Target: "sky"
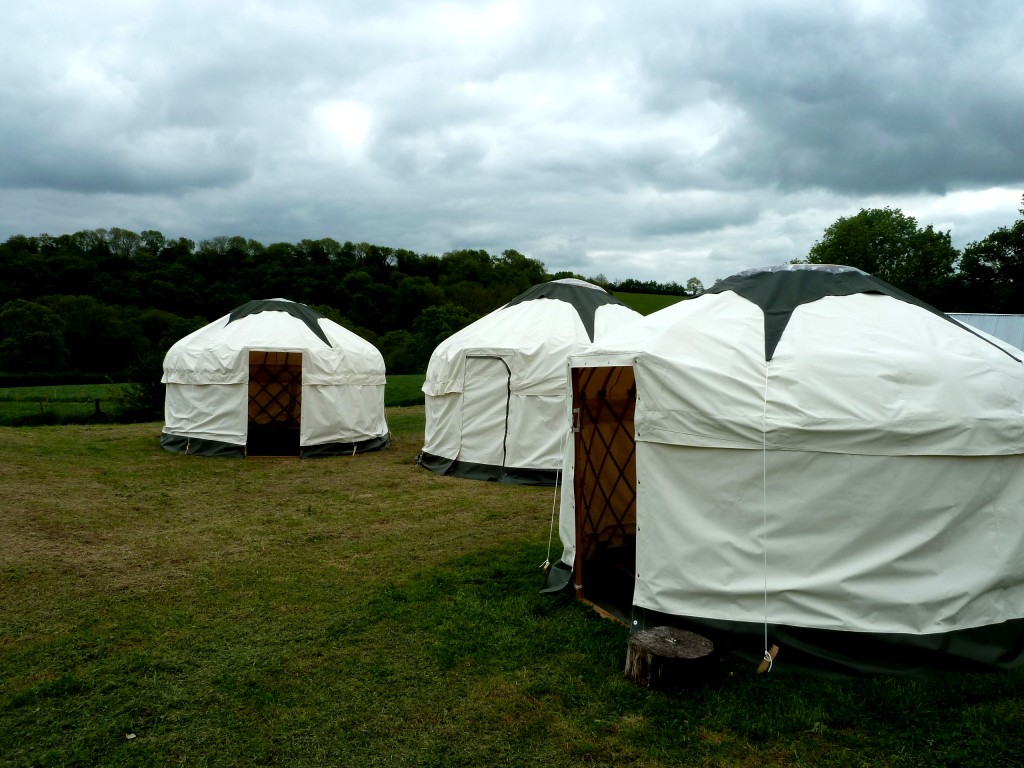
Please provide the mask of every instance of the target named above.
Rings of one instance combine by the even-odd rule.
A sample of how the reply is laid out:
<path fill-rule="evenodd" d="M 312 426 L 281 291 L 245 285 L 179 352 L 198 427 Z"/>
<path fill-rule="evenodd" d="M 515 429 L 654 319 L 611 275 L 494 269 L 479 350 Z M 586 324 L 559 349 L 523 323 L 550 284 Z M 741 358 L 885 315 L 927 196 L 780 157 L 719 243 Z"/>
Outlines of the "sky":
<path fill-rule="evenodd" d="M 242 0 L 0 0 L 5 42 L 0 49 L 0 238 L 117 227 L 197 240 L 238 234 L 267 244 L 328 237 L 439 255 L 454 249 L 516 250 L 558 271 L 620 279 L 711 283 L 741 270 L 803 258 L 829 225 L 864 208 L 892 208 L 949 234 L 958 249 L 1020 219 L 1024 175 L 1024 4 L 1018 0 L 739 0 L 693 1 L 429 0 L 292 0 L 253 2 Z"/>

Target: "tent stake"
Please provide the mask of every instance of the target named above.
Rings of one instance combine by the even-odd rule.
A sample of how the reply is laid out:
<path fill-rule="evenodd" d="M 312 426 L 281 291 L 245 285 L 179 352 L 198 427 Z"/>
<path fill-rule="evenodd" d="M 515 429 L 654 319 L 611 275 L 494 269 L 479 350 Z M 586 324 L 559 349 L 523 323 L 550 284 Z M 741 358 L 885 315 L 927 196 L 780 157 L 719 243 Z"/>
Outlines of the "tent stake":
<path fill-rule="evenodd" d="M 761 662 L 757 669 L 757 674 L 762 674 L 770 669 L 779 651 L 779 647 L 776 645 L 772 645 L 770 649 L 766 652 L 765 657 Z"/>

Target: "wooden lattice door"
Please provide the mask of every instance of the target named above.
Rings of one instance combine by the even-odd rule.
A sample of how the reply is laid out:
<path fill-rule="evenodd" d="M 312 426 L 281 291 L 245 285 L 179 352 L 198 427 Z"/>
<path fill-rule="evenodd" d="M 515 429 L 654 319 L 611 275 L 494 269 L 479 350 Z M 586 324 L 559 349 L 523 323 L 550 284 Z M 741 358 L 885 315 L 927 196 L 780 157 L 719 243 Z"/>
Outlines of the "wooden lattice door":
<path fill-rule="evenodd" d="M 633 368 L 628 366 L 573 369 L 573 396 L 575 452 L 574 483 L 576 526 L 575 580 L 578 594 L 586 599 L 621 611 L 631 605 L 636 556 L 636 476 L 634 422 L 636 390 Z"/>
<path fill-rule="evenodd" d="M 251 351 L 249 356 L 248 421 L 247 455 L 298 455 L 301 417 L 302 354 L 297 352 L 263 351 Z"/>

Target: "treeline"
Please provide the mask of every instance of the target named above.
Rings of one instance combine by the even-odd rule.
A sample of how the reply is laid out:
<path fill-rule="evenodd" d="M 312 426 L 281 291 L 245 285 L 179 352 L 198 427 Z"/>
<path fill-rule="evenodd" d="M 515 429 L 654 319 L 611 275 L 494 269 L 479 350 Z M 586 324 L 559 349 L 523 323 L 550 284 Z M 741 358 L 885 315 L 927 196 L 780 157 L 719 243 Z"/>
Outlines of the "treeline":
<path fill-rule="evenodd" d="M 196 243 L 186 238 L 168 238 L 154 229 L 139 233 L 113 227 L 65 235 L 13 236 L 0 245 L 0 386 L 37 383 L 44 374 L 48 382 L 112 380 L 151 383 L 159 380 L 163 355 L 174 341 L 253 298 L 286 298 L 306 303 L 374 343 L 382 351 L 389 373 L 421 373 L 439 341 L 538 283 L 562 277 L 582 277 L 565 272 L 549 274 L 543 263 L 510 249 L 495 256 L 483 250 L 456 250 L 437 256 L 363 243 L 339 242 L 329 238 L 267 245 L 241 237 L 218 237 Z M 832 223 L 802 261 L 857 266 L 946 311 L 1024 313 L 1024 198 L 1020 219 L 958 252 L 949 235 L 893 209 L 866 209 Z M 613 283 L 600 275 L 589 280 L 623 292 L 695 295 L 704 288 L 695 277 L 684 285 L 629 279 Z"/>
<path fill-rule="evenodd" d="M 943 311 L 1024 314 L 1024 200 L 1022 196 L 1019 220 L 1012 225 L 999 228 L 981 240 L 969 243 L 961 252 L 952 245 L 950 233 L 937 230 L 931 225 L 919 225 L 915 218 L 893 208 L 863 209 L 853 216 L 841 217 L 826 229 L 821 239 L 812 246 L 804 262 L 853 266 L 872 274 Z"/>
<path fill-rule="evenodd" d="M 575 274 L 548 274 L 544 264 L 511 249 L 494 256 L 483 250 L 457 250 L 437 256 L 363 243 L 339 242 L 330 238 L 267 245 L 241 237 L 218 237 L 196 243 L 186 238 L 168 238 L 158 231 L 137 232 L 117 228 L 83 231 L 66 235 L 13 236 L 0 246 L 0 372 L 10 382 L 12 374 L 41 374 L 71 378 L 100 373 L 118 380 L 149 381 L 160 376 L 159 360 L 174 341 L 253 298 L 287 298 L 310 305 L 379 346 L 390 373 L 422 373 L 432 350 L 442 339 L 539 282 Z M 643 289 L 667 287 L 643 284 Z M 685 291 L 673 283 L 670 290 Z"/>

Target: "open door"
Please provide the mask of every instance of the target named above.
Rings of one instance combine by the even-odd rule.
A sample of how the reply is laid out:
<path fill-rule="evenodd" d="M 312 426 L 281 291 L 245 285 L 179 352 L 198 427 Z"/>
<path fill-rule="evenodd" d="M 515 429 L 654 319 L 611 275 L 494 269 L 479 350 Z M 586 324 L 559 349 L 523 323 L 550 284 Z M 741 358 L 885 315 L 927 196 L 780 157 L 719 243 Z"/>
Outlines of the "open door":
<path fill-rule="evenodd" d="M 299 456 L 302 374 L 302 352 L 249 351 L 248 428 L 246 454 L 252 456 Z"/>
<path fill-rule="evenodd" d="M 461 461 L 479 465 L 482 479 L 499 480 L 505 463 L 511 372 L 507 364 L 500 356 L 467 356 L 463 392 Z"/>
<path fill-rule="evenodd" d="M 597 368 L 578 368 L 572 370 L 575 454 L 574 487 L 576 517 L 576 546 L 574 574 L 577 595 L 624 620 L 628 618 L 632 603 L 636 557 L 636 473 L 634 427 L 636 388 L 633 368 L 628 365 Z"/>

